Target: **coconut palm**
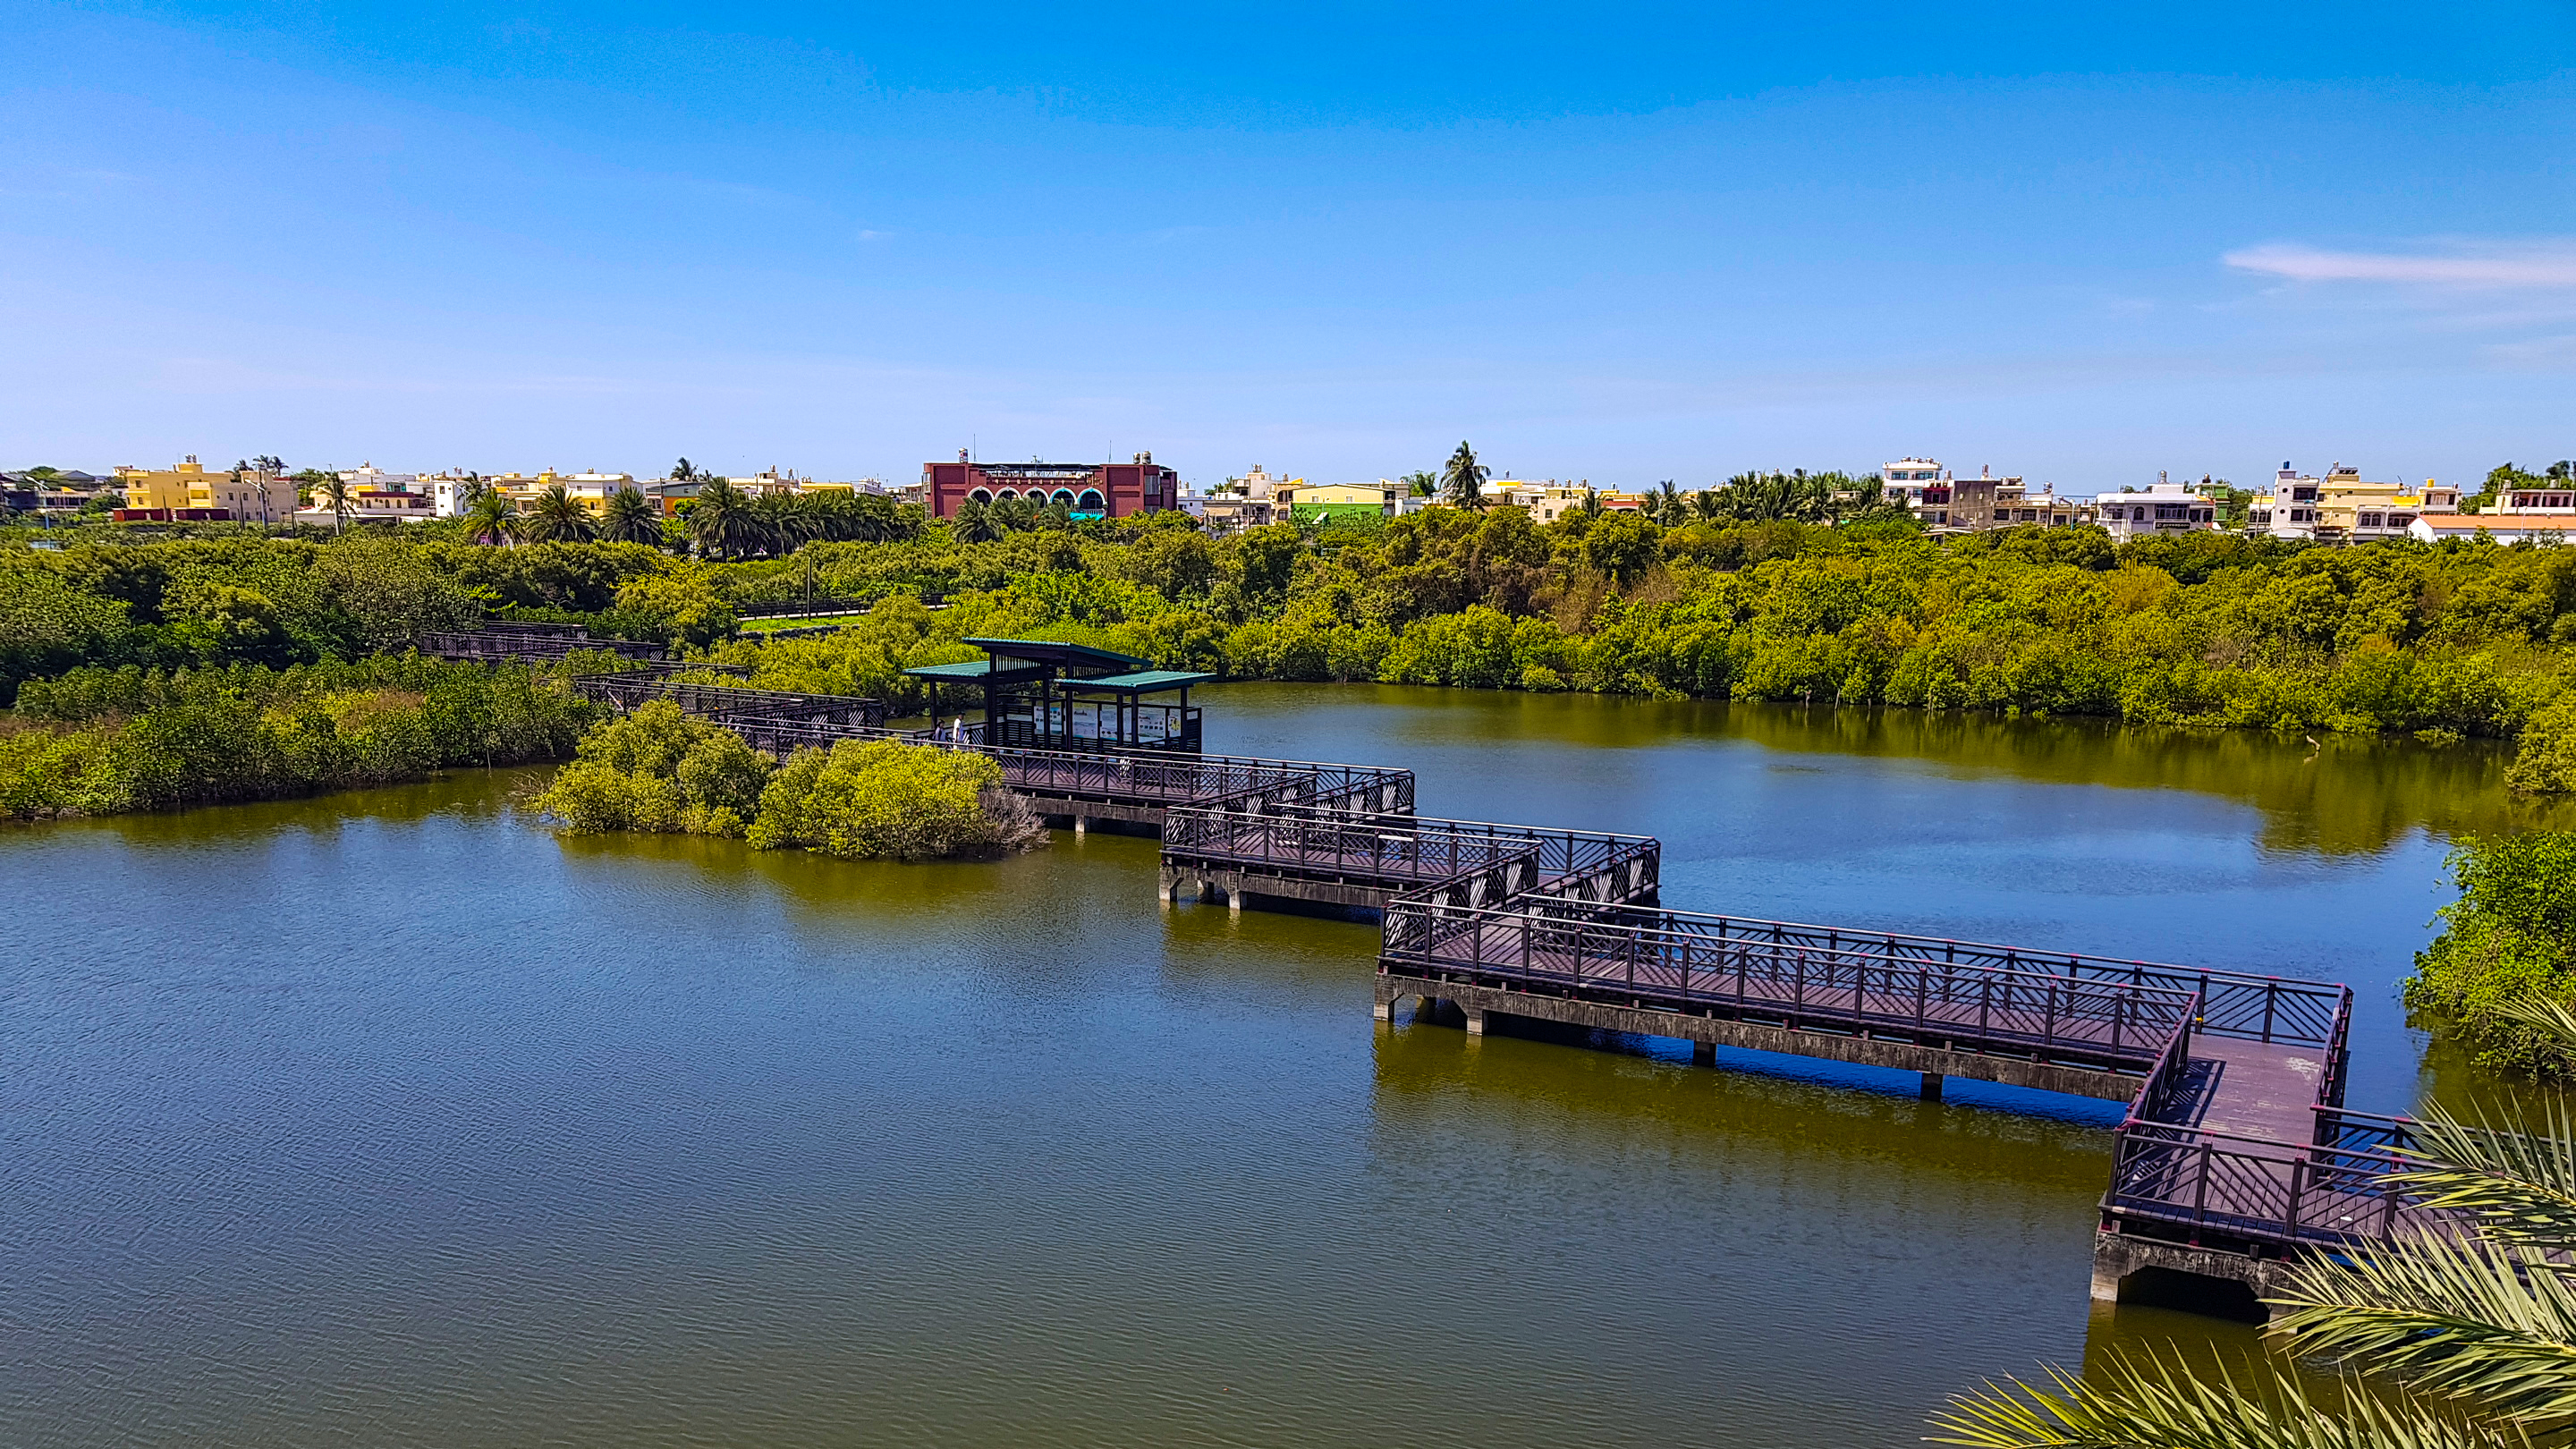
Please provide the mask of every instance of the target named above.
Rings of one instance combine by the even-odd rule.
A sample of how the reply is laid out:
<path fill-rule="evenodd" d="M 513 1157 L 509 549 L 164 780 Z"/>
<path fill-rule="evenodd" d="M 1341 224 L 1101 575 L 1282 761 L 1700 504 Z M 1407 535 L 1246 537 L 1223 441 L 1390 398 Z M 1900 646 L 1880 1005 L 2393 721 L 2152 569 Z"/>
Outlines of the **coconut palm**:
<path fill-rule="evenodd" d="M 477 542 L 495 546 L 511 543 L 522 533 L 522 520 L 513 499 L 497 490 L 485 489 L 475 496 L 464 515 L 468 536 Z"/>
<path fill-rule="evenodd" d="M 821 519 L 802 497 L 788 494 L 765 494 L 749 500 L 749 510 L 757 525 L 762 545 L 773 555 L 784 556 L 809 539 L 820 536 Z"/>
<path fill-rule="evenodd" d="M 2567 1265 L 2576 1249 L 2576 1129 L 2562 1106 L 2539 1135 L 2427 1113 L 2399 1167 L 2380 1180 L 2457 1225 L 2454 1232 L 2422 1232 L 2339 1262 L 2312 1257 L 2291 1271 L 2270 1334 L 2284 1353 L 2330 1359 L 2377 1380 L 2318 1394 L 2284 1373 L 2200 1373 L 2152 1355 L 2118 1361 L 2084 1378 L 2051 1368 L 2044 1386 L 2017 1381 L 1956 1398 L 1934 1421 L 1940 1443 L 2003 1449 L 2082 1446 L 2087 1449 L 2364 1449 L 2526 1449 L 2576 1440 L 2576 1284 Z M 2534 1001 L 2510 1014 L 2575 1051 L 2576 1017 L 2554 1003 Z"/>
<path fill-rule="evenodd" d="M 1486 506 L 1482 491 L 1484 482 L 1490 475 L 1490 469 L 1480 465 L 1470 445 L 1464 439 L 1443 469 L 1442 479 L 1446 501 L 1453 506 L 1471 510 L 1480 510 Z"/>
<path fill-rule="evenodd" d="M 891 542 L 903 535 L 904 527 L 893 501 L 879 494 L 858 494 L 851 498 L 852 523 L 850 537 L 858 541 L 874 543 Z"/>
<path fill-rule="evenodd" d="M 960 503 L 951 524 L 952 537 L 959 543 L 989 542 L 1000 538 L 1004 530 L 994 516 L 993 508 L 977 500 L 969 499 Z"/>
<path fill-rule="evenodd" d="M 620 488 L 607 497 L 600 520 L 600 536 L 610 541 L 656 544 L 663 542 L 662 517 L 657 503 L 636 488 Z"/>
<path fill-rule="evenodd" d="M 553 484 L 539 492 L 525 520 L 527 535 L 536 541 L 585 542 L 594 538 L 598 531 L 593 515 L 580 501 L 571 497 L 563 484 Z"/>
<path fill-rule="evenodd" d="M 335 519 L 334 533 L 342 531 L 348 518 L 355 509 L 355 498 L 347 481 L 335 474 L 316 480 L 315 489 L 317 500 L 328 506 Z"/>
<path fill-rule="evenodd" d="M 702 552 L 716 558 L 737 558 L 747 556 L 763 541 L 761 523 L 751 511 L 749 497 L 723 477 L 701 474 L 703 481 L 688 513 L 687 525 L 691 536 Z"/>
<path fill-rule="evenodd" d="M 1652 515 L 1659 524 L 1668 528 L 1681 526 L 1688 518 L 1688 506 L 1678 492 L 1674 480 L 1667 479 L 1661 481 L 1656 492 L 1650 496 L 1649 502 Z"/>

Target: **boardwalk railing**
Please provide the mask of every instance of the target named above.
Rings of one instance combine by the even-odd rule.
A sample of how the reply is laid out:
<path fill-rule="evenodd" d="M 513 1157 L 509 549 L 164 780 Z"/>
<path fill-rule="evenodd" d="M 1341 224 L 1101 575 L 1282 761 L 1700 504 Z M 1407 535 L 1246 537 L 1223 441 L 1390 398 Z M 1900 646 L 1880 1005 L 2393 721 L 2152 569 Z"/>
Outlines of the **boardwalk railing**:
<path fill-rule="evenodd" d="M 2200 1004 L 2196 993 L 2166 987 L 2086 980 L 2015 968 L 1898 958 L 1884 952 L 1783 943 L 1671 927 L 1680 913 L 1522 897 L 1507 909 L 1445 907 L 1402 899 L 1387 909 L 1384 961 L 1411 974 L 1584 995 L 1809 1030 L 1896 1037 L 1953 1050 L 2007 1053 L 2166 1081 Z"/>
<path fill-rule="evenodd" d="M 803 722 L 818 725 L 876 726 L 882 724 L 886 708 L 880 700 L 861 697 L 818 695 L 691 682 L 627 674 L 586 675 L 575 681 L 575 688 L 585 696 L 629 711 L 651 700 L 670 700 L 685 713 L 723 719 L 736 717 Z"/>
<path fill-rule="evenodd" d="M 1654 890 L 1657 842 L 1647 837 L 1429 818 L 1404 813 L 1346 810 L 1303 803 L 1189 807 L 1168 814 L 1163 833 L 1165 858 L 1274 876 L 1343 882 L 1379 887 L 1449 905 L 1499 904 L 1524 891 L 1583 891 L 1594 899 L 1630 899 Z"/>
<path fill-rule="evenodd" d="M 2115 1138 L 2114 1176 L 2103 1208 L 2132 1232 L 2141 1224 L 2209 1245 L 2354 1246 L 2386 1241 L 2401 1234 L 2442 1230 L 2452 1219 L 2378 1180 L 2403 1162 L 2399 1149 L 2408 1140 L 2402 1120 L 2338 1113 L 2350 1133 L 2347 1143 L 2285 1144 L 2173 1124 L 2130 1120 Z"/>
<path fill-rule="evenodd" d="M 1947 939 L 1717 915 L 1693 916 L 1722 938 L 1871 951 L 1892 958 L 2046 972 L 2089 981 L 2116 982 L 2196 992 L 2203 998 L 2203 1018 L 2194 1029 L 2203 1034 L 2284 1044 L 2333 1046 L 2339 1056 L 2352 998 L 2349 987 L 2270 976 L 2205 970 L 2157 963 L 2023 949 Z"/>
<path fill-rule="evenodd" d="M 423 653 L 450 659 L 473 661 L 559 661 L 578 651 L 607 651 L 642 660 L 664 660 L 670 652 L 662 646 L 638 641 L 593 638 L 579 625 L 531 624 L 502 621 L 474 631 L 430 631 L 419 636 L 416 647 Z"/>

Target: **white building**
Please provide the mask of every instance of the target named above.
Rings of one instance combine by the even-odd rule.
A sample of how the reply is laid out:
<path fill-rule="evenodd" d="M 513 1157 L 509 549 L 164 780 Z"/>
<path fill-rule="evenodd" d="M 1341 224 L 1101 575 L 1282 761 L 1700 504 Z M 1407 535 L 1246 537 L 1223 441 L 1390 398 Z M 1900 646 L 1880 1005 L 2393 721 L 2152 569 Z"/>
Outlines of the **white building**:
<path fill-rule="evenodd" d="M 2217 528 L 2215 503 L 2197 492 L 2193 485 L 2173 482 L 2162 477 L 2145 491 L 2098 494 L 2094 501 L 2094 521 L 2118 541 L 2161 534 L 2213 531 Z"/>
<path fill-rule="evenodd" d="M 2428 514 L 2415 517 L 2406 530 L 2410 536 L 2426 542 L 2485 535 L 2500 543 L 2528 542 L 2554 544 L 2576 540 L 2576 507 L 2547 513 Z"/>
<path fill-rule="evenodd" d="M 2019 474 L 1996 478 L 1984 467 L 1976 478 L 1960 479 L 1936 460 L 1909 457 L 1882 465 L 1883 495 L 1903 505 L 1927 526 L 1938 529 L 1978 530 L 2032 525 L 2066 527 L 2078 522 L 2079 510 L 2074 500 L 2056 496 L 2050 483 L 2031 488 Z"/>

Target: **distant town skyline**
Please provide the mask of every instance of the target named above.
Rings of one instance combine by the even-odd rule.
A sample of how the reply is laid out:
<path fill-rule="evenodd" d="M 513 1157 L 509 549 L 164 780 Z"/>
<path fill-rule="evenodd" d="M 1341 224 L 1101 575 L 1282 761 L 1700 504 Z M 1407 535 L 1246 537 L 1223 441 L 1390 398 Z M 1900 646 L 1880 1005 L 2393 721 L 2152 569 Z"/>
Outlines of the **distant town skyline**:
<path fill-rule="evenodd" d="M 2486 0 L 2440 13 L 2391 4 L 2075 14 L 2031 3 L 1956 7 L 1316 7 L 1289 17 L 997 6 L 956 14 L 771 4 L 717 12 L 597 4 L 296 7 L 274 0 L 17 4 L 0 161 L 0 328 L 36 344 L 0 356 L 0 465 L 102 468 L 277 452 L 296 465 L 663 470 L 681 454 L 724 469 L 907 481 L 972 438 L 982 457 L 1122 458 L 1145 449 L 1202 486 L 1259 462 L 1335 481 L 1435 467 L 1462 436 L 1515 477 L 1703 486 L 1744 467 L 1863 468 L 1914 453 L 2094 492 L 2207 473 L 2245 484 L 2279 464 L 2457 483 L 2574 453 L 2564 402 L 2576 372 L 2576 249 L 2566 168 L 2576 16 L 2536 0 Z"/>

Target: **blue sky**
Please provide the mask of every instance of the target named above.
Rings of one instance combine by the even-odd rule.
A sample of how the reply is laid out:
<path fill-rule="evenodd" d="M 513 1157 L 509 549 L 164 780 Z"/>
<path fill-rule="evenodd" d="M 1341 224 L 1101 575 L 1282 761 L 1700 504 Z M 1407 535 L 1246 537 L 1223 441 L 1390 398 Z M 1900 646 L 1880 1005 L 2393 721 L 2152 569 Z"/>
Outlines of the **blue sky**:
<path fill-rule="evenodd" d="M 2355 462 L 2372 476 L 2473 478 L 2495 463 L 2576 456 L 2567 402 L 2576 379 L 2576 12 L 2567 3 L 2179 5 L 1052 6 L 53 4 L 0 0 L 0 357 L 0 465 L 104 466 L 276 452 L 295 464 L 663 471 L 672 459 L 902 479 L 971 441 L 985 457 L 1155 455 L 1203 482 L 1249 467 L 1338 480 L 1433 466 L 1464 436 L 1500 474 L 1694 486 L 1749 466 L 1866 467 L 1912 452 L 2093 491 L 2154 478 Z"/>

